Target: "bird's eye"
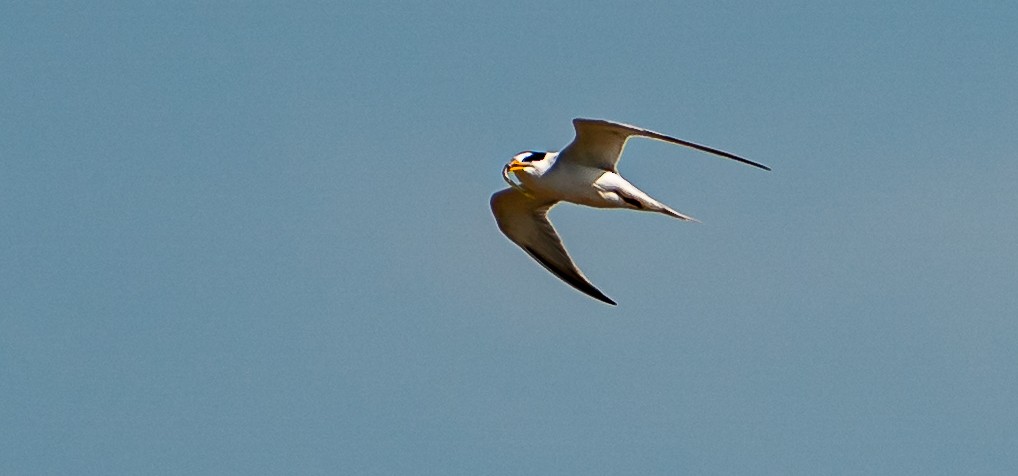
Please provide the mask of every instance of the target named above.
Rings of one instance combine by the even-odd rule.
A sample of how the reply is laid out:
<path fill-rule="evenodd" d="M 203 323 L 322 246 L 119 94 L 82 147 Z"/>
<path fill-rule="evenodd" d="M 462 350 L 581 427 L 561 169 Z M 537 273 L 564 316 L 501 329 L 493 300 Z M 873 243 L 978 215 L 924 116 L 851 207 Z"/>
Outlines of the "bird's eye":
<path fill-rule="evenodd" d="M 531 154 L 521 160 L 523 162 L 531 162 L 543 160 L 546 156 L 546 153 L 542 152 L 532 152 Z"/>

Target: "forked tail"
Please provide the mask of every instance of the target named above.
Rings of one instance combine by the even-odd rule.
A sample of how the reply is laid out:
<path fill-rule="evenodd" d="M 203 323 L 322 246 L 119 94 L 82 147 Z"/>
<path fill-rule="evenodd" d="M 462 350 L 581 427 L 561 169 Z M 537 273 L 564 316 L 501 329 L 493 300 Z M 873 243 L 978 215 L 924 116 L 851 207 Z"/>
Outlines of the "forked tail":
<path fill-rule="evenodd" d="M 681 220 L 685 221 L 689 221 L 697 223 L 701 223 L 700 221 L 692 217 L 678 212 L 674 210 L 669 207 L 662 204 L 662 209 L 658 211 L 662 213 Z"/>

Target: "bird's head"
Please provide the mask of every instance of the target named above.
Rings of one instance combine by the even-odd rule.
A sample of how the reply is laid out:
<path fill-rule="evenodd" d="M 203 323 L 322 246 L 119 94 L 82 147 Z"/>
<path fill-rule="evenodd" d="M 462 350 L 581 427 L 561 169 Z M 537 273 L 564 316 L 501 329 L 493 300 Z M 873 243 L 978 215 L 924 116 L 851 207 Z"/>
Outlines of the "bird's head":
<path fill-rule="evenodd" d="M 517 154 L 503 168 L 502 174 L 506 182 L 511 186 L 518 189 L 523 190 L 532 179 L 540 177 L 554 164 L 557 153 L 553 152 L 524 151 Z M 510 179 L 510 173 L 516 176 L 520 183 L 520 186 Z"/>
<path fill-rule="evenodd" d="M 512 172 L 516 174 L 521 174 L 535 176 L 540 176 L 551 167 L 557 154 L 553 152 L 526 151 L 516 154 L 505 167 L 507 172 Z"/>

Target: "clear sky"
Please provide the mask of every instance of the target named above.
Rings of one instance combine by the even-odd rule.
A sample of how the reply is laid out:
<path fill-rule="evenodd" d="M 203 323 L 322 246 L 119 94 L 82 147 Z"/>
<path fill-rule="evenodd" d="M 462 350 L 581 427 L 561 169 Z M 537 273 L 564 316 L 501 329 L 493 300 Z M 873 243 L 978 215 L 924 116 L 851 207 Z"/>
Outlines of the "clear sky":
<path fill-rule="evenodd" d="M 1017 474 L 1018 453 L 1018 2 L 541 2 L 16 2 L 3 6 L 0 21 L 0 474 L 923 474 Z M 490 194 L 504 187 L 500 167 L 522 149 L 557 150 L 570 141 L 574 116 L 623 121 L 733 152 L 773 167 L 773 173 L 654 141 L 631 141 L 619 170 L 652 196 L 704 222 L 692 225 L 653 214 L 559 206 L 550 215 L 582 270 L 620 306 L 606 306 L 560 283 L 499 233 L 487 207 Z"/>

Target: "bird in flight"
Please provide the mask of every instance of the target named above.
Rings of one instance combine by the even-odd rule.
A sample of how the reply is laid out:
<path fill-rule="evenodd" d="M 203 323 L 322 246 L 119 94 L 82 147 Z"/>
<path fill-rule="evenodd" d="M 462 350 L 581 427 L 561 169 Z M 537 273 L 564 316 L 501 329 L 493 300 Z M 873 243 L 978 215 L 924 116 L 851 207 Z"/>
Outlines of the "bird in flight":
<path fill-rule="evenodd" d="M 490 203 L 496 222 L 503 233 L 549 271 L 578 290 L 611 306 L 617 304 L 593 285 L 572 260 L 547 216 L 550 209 L 561 201 L 599 208 L 621 208 L 661 213 L 685 221 L 697 221 L 652 198 L 618 174 L 617 164 L 629 137 L 645 137 L 688 147 L 737 161 L 766 170 L 771 168 L 729 153 L 630 125 L 604 120 L 578 118 L 573 120 L 576 138 L 560 152 L 525 151 L 516 155 L 503 167 L 502 175 L 510 187 L 492 195 Z M 519 183 L 512 181 L 511 173 Z"/>

